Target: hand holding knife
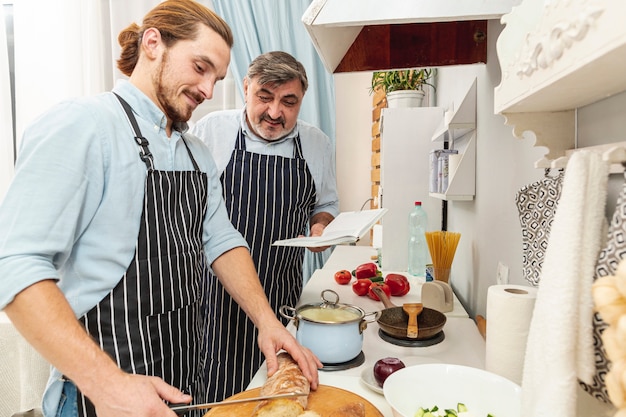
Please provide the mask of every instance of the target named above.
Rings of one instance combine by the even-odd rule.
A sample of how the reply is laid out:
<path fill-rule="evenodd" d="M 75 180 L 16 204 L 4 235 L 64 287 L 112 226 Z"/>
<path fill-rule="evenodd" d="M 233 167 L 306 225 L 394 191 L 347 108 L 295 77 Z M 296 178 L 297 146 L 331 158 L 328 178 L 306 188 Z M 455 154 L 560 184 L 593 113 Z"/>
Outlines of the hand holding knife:
<path fill-rule="evenodd" d="M 308 395 L 308 394 L 301 392 L 293 392 L 293 393 L 265 396 L 238 399 L 234 400 L 208 403 L 192 405 L 184 404 L 171 404 L 170 408 L 179 415 L 182 415 L 188 411 L 194 410 L 207 409 L 219 406 L 223 406 L 242 403 L 260 401 L 281 398 L 293 398 Z"/>

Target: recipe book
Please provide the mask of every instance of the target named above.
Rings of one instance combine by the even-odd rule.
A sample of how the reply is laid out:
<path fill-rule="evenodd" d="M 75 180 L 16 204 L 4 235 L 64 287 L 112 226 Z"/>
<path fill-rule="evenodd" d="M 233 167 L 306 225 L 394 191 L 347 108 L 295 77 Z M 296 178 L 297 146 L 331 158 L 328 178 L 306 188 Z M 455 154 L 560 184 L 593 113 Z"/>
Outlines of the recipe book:
<path fill-rule="evenodd" d="M 272 245 L 281 246 L 316 247 L 331 246 L 341 244 L 355 243 L 371 229 L 383 216 L 387 211 L 386 207 L 379 209 L 344 212 L 340 213 L 333 221 L 326 226 L 321 236 L 315 236 L 299 237 L 275 241 Z"/>

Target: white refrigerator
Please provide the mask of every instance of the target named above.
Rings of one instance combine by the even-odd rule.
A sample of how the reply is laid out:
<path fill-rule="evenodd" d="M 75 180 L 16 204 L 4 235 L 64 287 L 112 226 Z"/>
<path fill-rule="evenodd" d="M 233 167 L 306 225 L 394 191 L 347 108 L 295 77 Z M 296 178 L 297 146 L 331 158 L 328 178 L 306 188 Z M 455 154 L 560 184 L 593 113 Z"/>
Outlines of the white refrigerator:
<path fill-rule="evenodd" d="M 432 138 L 437 128 L 441 126 L 444 115 L 444 109 L 440 107 L 418 107 L 414 108 L 382 108 L 381 119 L 381 159 L 380 206 L 389 209 L 382 220 L 382 269 L 386 271 L 406 272 L 408 261 L 408 216 L 416 201 L 421 201 L 428 217 L 429 230 L 441 230 L 443 201 L 429 196 L 430 164 L 430 150 L 442 148 L 443 142 L 433 142 Z"/>

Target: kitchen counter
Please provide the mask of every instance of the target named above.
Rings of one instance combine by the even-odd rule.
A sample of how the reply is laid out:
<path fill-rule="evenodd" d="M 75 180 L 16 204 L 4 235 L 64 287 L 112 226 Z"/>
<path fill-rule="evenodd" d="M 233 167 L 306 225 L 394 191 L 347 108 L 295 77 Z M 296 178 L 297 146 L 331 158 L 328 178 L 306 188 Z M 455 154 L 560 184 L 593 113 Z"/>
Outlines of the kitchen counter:
<path fill-rule="evenodd" d="M 424 363 L 447 363 L 463 365 L 484 369 L 485 365 L 485 341 L 481 336 L 475 323 L 468 315 L 455 297 L 454 311 L 446 314 L 447 320 L 443 330 L 444 340 L 432 346 L 418 347 L 399 346 L 383 340 L 378 333 L 378 325 L 373 317 L 367 318 L 369 322 L 363 334 L 363 352 L 365 359 L 363 364 L 349 369 L 330 371 L 320 371 L 320 383 L 345 389 L 354 392 L 374 404 L 385 417 L 392 417 L 392 412 L 383 395 L 373 391 L 361 379 L 362 372 L 370 372 L 375 362 L 384 357 L 398 357 L 408 366 Z M 343 286 L 337 284 L 332 277 L 339 268 L 351 270 L 361 263 L 369 262 L 376 252 L 373 248 L 365 246 L 338 246 L 323 267 L 315 272 L 305 286 L 298 305 L 321 302 L 321 290 L 331 289 L 338 293 L 341 303 L 352 304 L 361 307 L 366 313 L 378 311 L 385 307 L 381 304 L 367 297 L 360 297 L 354 294 L 349 285 Z M 402 302 L 420 302 L 420 278 L 410 277 L 411 291 L 402 298 Z M 262 385 L 267 377 L 264 363 L 247 388 L 254 388 Z M 295 335 L 295 327 L 291 322 L 288 327 Z M 392 301 L 397 301 L 401 297 L 392 297 Z"/>
<path fill-rule="evenodd" d="M 384 308 L 381 302 L 377 302 L 365 297 L 360 297 L 353 293 L 350 285 L 340 286 L 334 280 L 334 273 L 341 269 L 352 270 L 361 263 L 372 262 L 371 257 L 376 255 L 376 250 L 368 246 L 337 246 L 332 254 L 322 268 L 315 271 L 306 284 L 300 299 L 299 305 L 322 302 L 321 292 L 326 289 L 331 289 L 338 293 L 341 303 L 357 305 L 367 312 L 379 310 Z M 411 291 L 403 297 L 391 297 L 391 301 L 397 304 L 421 302 L 421 285 L 425 282 L 424 278 L 420 278 L 409 275 L 405 272 L 383 270 L 383 274 L 394 272 L 405 275 L 408 279 L 411 286 Z M 453 310 L 445 315 L 449 317 L 460 317 L 469 318 L 468 313 L 454 294 Z"/>

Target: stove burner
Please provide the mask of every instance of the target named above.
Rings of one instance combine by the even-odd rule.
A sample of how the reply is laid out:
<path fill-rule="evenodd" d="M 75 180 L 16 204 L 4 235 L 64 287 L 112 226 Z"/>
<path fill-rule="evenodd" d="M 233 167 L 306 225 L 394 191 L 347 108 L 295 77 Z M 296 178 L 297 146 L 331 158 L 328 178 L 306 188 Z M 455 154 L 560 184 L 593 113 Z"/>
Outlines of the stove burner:
<path fill-rule="evenodd" d="M 365 362 L 365 356 L 362 350 L 355 358 L 348 361 L 342 363 L 330 364 L 323 363 L 323 368 L 319 369 L 322 371 L 333 371 L 344 370 L 360 366 L 362 364 Z"/>
<path fill-rule="evenodd" d="M 391 336 L 387 334 L 379 328 L 378 332 L 380 337 L 385 341 L 392 344 L 400 346 L 409 347 L 425 347 L 434 345 L 439 343 L 443 341 L 445 337 L 443 330 L 442 330 L 433 336 L 427 339 L 415 340 L 408 340 L 396 338 Z"/>

